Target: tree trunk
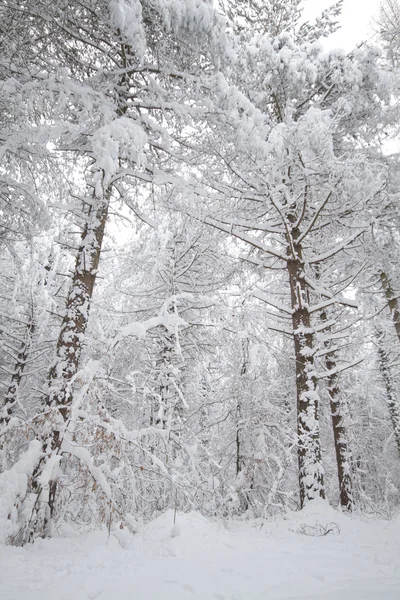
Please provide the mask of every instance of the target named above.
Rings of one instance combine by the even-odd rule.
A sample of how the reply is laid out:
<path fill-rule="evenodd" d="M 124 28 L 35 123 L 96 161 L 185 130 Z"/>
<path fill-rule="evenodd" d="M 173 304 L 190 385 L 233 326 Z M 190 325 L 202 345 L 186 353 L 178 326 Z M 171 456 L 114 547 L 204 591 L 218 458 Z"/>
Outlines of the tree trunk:
<path fill-rule="evenodd" d="M 31 304 L 31 313 L 28 317 L 28 321 L 25 332 L 25 337 L 18 353 L 15 366 L 7 392 L 4 398 L 2 411 L 0 414 L 0 426 L 7 425 L 7 424 L 12 416 L 14 407 L 18 400 L 18 392 L 23 376 L 30 349 L 32 343 L 32 339 L 36 329 L 35 310 L 33 303 Z M 52 260 L 51 255 L 48 262 L 44 267 L 46 274 L 43 283 L 46 287 L 48 274 L 51 270 Z"/>
<path fill-rule="evenodd" d="M 248 396 L 247 383 L 247 377 L 249 362 L 249 341 L 247 337 L 241 341 L 242 359 L 240 374 L 240 384 L 238 385 L 236 401 L 236 434 L 235 438 L 236 450 L 236 478 L 244 471 L 246 477 L 241 483 L 242 488 L 239 494 L 241 512 L 246 512 L 250 505 L 251 500 L 250 493 L 254 485 L 254 475 L 250 474 L 249 468 L 254 468 L 251 464 L 246 467 L 243 452 L 243 432 L 244 428 L 243 409 L 243 400 Z M 250 461 L 254 464 L 254 460 Z M 244 326 L 241 320 L 242 327 Z"/>
<path fill-rule="evenodd" d="M 236 401 L 236 473 L 237 477 L 241 471 L 244 465 L 242 455 L 242 448 L 241 450 L 242 440 L 241 438 L 243 422 L 242 408 L 243 394 L 245 389 L 244 378 L 247 372 L 248 354 L 248 340 L 244 341 L 242 339 L 242 362 L 240 374 L 240 384 Z"/>
<path fill-rule="evenodd" d="M 336 363 L 334 351 L 325 354 L 325 365 L 328 372 L 330 372 L 327 379 L 327 389 L 330 401 L 330 406 L 338 476 L 340 500 L 341 507 L 348 511 L 352 511 L 354 503 L 353 494 L 352 471 L 352 466 L 351 453 L 349 449 L 348 440 L 349 440 L 345 421 L 345 405 L 341 397 L 341 392 L 339 386 L 339 376 L 336 370 Z M 324 309 L 320 315 L 322 321 L 327 321 L 327 315 Z M 328 349 L 331 342 L 325 341 L 324 346 Z"/>
<path fill-rule="evenodd" d="M 400 457 L 400 407 L 394 387 L 390 372 L 389 359 L 388 355 L 384 347 L 383 340 L 383 333 L 380 331 L 377 332 L 377 344 L 378 352 L 379 368 L 385 387 L 389 413 L 393 429 L 395 442 Z"/>
<path fill-rule="evenodd" d="M 90 305 L 96 279 L 108 213 L 111 187 L 108 187 L 101 199 L 94 196 L 89 207 L 76 260 L 72 284 L 67 297 L 66 308 L 56 348 L 56 358 L 49 372 L 47 405 L 41 436 L 43 447 L 43 456 L 34 471 L 30 482 L 28 495 L 33 503 L 31 518 L 11 543 L 22 545 L 39 537 L 48 536 L 51 520 L 53 515 L 57 489 L 56 479 L 51 476 L 47 484 L 43 484 L 41 477 L 51 458 L 54 465 L 58 462 L 55 456 L 60 455 L 63 433 L 69 419 L 73 395 L 72 391 L 73 381 L 78 371 L 88 321 Z"/>
<path fill-rule="evenodd" d="M 400 342 L 400 311 L 399 307 L 398 300 L 394 292 L 390 281 L 387 275 L 384 271 L 380 271 L 380 279 L 382 286 L 383 290 L 388 301 L 388 305 L 391 313 L 393 322 L 399 342 Z"/>
<path fill-rule="evenodd" d="M 83 342 L 88 322 L 90 305 L 96 279 L 107 218 L 111 190 L 109 187 L 102 198 L 93 198 L 84 228 L 76 260 L 74 273 L 66 304 L 66 311 L 62 323 L 56 349 L 56 359 L 50 370 L 49 377 L 49 393 L 47 401 L 48 406 L 58 406 L 60 414 L 65 422 L 68 417 L 69 409 L 72 399 L 72 387 L 73 379 L 79 368 L 80 359 L 83 347 Z"/>
<path fill-rule="evenodd" d="M 157 372 L 157 394 L 152 403 L 152 411 L 150 423 L 161 429 L 166 430 L 170 428 L 176 435 L 177 431 L 176 427 L 183 414 L 183 406 L 177 390 L 174 384 L 179 386 L 179 375 L 176 374 L 175 369 L 177 369 L 176 358 L 176 341 L 174 335 L 169 332 L 164 326 L 160 326 L 161 346 L 156 364 Z"/>
<path fill-rule="evenodd" d="M 18 353 L 14 369 L 8 389 L 3 401 L 3 405 L 0 417 L 0 426 L 7 425 L 12 416 L 14 408 L 18 400 L 18 392 L 22 379 L 28 356 L 32 338 L 34 334 L 36 325 L 33 314 L 29 318 L 28 323 L 26 327 L 25 338 Z"/>
<path fill-rule="evenodd" d="M 14 412 L 19 400 L 19 391 L 30 349 L 36 325 L 32 310 L 32 315 L 30 316 L 26 327 L 25 336 L 17 355 L 12 376 L 5 396 L 2 403 L 3 404 L 0 413 L 0 429 L 7 426 L 13 416 Z M 13 434 L 10 430 L 9 435 L 4 435 L 0 436 L 0 473 L 7 469 L 13 454 L 11 441 Z"/>
<path fill-rule="evenodd" d="M 294 256 L 288 260 L 287 264 L 291 294 L 292 318 L 296 371 L 297 409 L 298 456 L 299 474 L 300 500 L 301 508 L 309 500 L 319 497 L 325 498 L 323 470 L 321 460 L 319 417 L 319 396 L 317 390 L 317 383 L 314 365 L 314 332 L 311 323 L 307 294 L 308 290 L 304 277 L 304 265 L 301 245 L 295 241 L 299 236 L 298 230 L 294 227 L 292 231 Z"/>

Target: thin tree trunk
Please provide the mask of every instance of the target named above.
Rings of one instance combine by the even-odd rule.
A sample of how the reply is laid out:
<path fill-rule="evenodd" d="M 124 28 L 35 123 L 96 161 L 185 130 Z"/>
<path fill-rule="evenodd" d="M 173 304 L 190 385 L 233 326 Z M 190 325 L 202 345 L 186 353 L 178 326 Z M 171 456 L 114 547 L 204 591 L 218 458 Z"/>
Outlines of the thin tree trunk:
<path fill-rule="evenodd" d="M 352 511 L 354 503 L 353 494 L 352 471 L 352 466 L 351 453 L 349 449 L 348 436 L 345 419 L 345 408 L 344 403 L 341 397 L 341 392 L 339 386 L 339 376 L 336 370 L 336 363 L 334 351 L 325 354 L 325 364 L 326 368 L 329 373 L 327 380 L 327 389 L 330 401 L 330 406 L 338 476 L 340 500 L 342 508 L 348 511 Z M 324 309 L 320 315 L 322 321 L 327 321 L 327 315 Z M 325 348 L 329 349 L 330 341 L 324 341 Z"/>
<path fill-rule="evenodd" d="M 246 391 L 246 377 L 248 372 L 249 354 L 249 341 L 247 337 L 241 341 L 242 355 L 242 361 L 240 373 L 240 384 L 238 387 L 238 394 L 236 400 L 236 435 L 235 439 L 236 447 L 236 478 L 240 475 L 241 472 L 245 470 L 246 466 L 244 459 L 242 446 L 243 444 L 243 427 L 244 423 L 243 418 L 243 401 Z M 250 493 L 244 489 L 239 495 L 240 501 L 240 505 L 242 512 L 247 511 L 251 503 Z M 254 485 L 254 477 L 252 474 L 249 481 L 244 482 L 245 487 L 249 486 L 250 491 Z M 246 470 L 246 481 L 249 477 L 249 467 Z"/>
<path fill-rule="evenodd" d="M 3 406 L 0 415 L 0 427 L 7 426 L 14 413 L 19 400 L 19 391 L 21 383 L 23 379 L 25 369 L 31 348 L 32 340 L 36 330 L 36 323 L 34 303 L 32 300 L 31 307 L 31 313 L 28 317 L 28 321 L 26 325 L 24 341 L 22 343 L 16 359 L 13 372 L 8 389 L 3 401 Z M 0 438 L 0 450 L 1 454 L 0 465 L 0 471 L 6 468 L 7 454 L 5 435 Z M 48 262 L 44 267 L 46 274 L 42 284 L 46 287 L 48 274 L 51 270 L 52 260 L 51 255 Z"/>
<path fill-rule="evenodd" d="M 151 424 L 159 428 L 164 430 L 173 425 L 172 421 L 174 416 L 178 418 L 182 417 L 183 407 L 177 391 L 171 380 L 173 376 L 171 369 L 175 366 L 175 343 L 174 336 L 162 325 L 160 329 L 162 337 L 161 347 L 159 357 L 156 362 L 158 371 L 157 380 L 157 396 L 153 402 L 151 420 Z"/>
<path fill-rule="evenodd" d="M 36 325 L 32 310 L 25 332 L 25 337 L 22 343 L 16 359 L 12 376 L 5 396 L 3 400 L 3 405 L 0 414 L 0 429 L 7 426 L 14 414 L 19 400 L 19 391 L 29 353 Z M 12 444 L 10 444 L 12 433 L 0 436 L 0 473 L 7 469 L 13 454 L 12 449 Z"/>
<path fill-rule="evenodd" d="M 323 470 L 321 460 L 319 416 L 319 397 L 317 389 L 317 382 L 314 365 L 314 332 L 311 323 L 307 294 L 308 289 L 304 276 L 304 267 L 301 244 L 296 242 L 299 236 L 299 231 L 295 226 L 292 230 L 293 248 L 292 257 L 288 260 L 287 264 L 291 294 L 292 318 L 296 371 L 297 409 L 298 459 L 299 472 L 300 504 L 302 508 L 306 502 L 317 497 L 325 497 Z"/>
<path fill-rule="evenodd" d="M 16 362 L 8 389 L 3 401 L 3 405 L 0 417 L 0 426 L 7 425 L 12 416 L 14 408 L 18 401 L 18 392 L 23 376 L 31 344 L 32 338 L 34 334 L 36 325 L 33 315 L 31 315 L 27 324 L 24 341 L 23 341 L 17 356 Z"/>
<path fill-rule="evenodd" d="M 236 476 L 238 476 L 242 470 L 241 449 L 241 433 L 242 417 L 241 404 L 240 399 L 237 399 L 236 408 L 236 434 L 235 438 L 236 450 Z"/>
<path fill-rule="evenodd" d="M 393 322 L 399 342 L 400 342 L 400 312 L 398 300 L 394 292 L 392 287 L 391 282 L 387 275 L 384 271 L 380 271 L 380 279 L 382 286 L 383 290 L 388 301 L 388 305 L 391 313 Z"/>
<path fill-rule="evenodd" d="M 2 410 L 0 414 L 0 426 L 7 425 L 13 414 L 14 408 L 18 401 L 18 392 L 22 380 L 32 341 L 36 328 L 34 305 L 32 301 L 31 308 L 31 313 L 28 318 L 28 322 L 26 327 L 24 340 L 18 353 L 12 377 L 6 394 L 4 398 Z M 43 283 L 46 287 L 48 274 L 51 269 L 52 262 L 52 258 L 50 257 L 47 265 L 43 266 L 46 273 Z"/>
<path fill-rule="evenodd" d="M 239 388 L 239 393 L 236 400 L 236 476 L 238 476 L 244 466 L 241 451 L 242 442 L 241 437 L 243 421 L 242 408 L 242 397 L 244 389 L 244 382 L 243 378 L 246 376 L 248 359 L 248 340 L 244 341 L 242 339 L 242 363 L 240 377 L 241 384 Z"/>
<path fill-rule="evenodd" d="M 377 333 L 377 345 L 378 351 L 379 369 L 385 386 L 388 408 L 393 429 L 395 442 L 400 457 L 400 407 L 394 387 L 390 372 L 389 358 L 383 343 L 383 333 L 379 330 Z"/>

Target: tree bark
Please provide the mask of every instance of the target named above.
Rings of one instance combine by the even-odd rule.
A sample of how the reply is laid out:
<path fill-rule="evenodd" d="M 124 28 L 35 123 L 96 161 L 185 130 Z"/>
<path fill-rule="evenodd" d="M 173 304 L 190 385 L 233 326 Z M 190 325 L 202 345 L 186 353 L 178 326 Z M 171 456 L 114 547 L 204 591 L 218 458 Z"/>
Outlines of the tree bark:
<path fill-rule="evenodd" d="M 384 271 L 380 271 L 380 279 L 382 286 L 383 290 L 388 301 L 388 305 L 391 313 L 393 322 L 395 329 L 399 341 L 400 343 L 400 312 L 398 300 L 393 290 L 390 279 Z"/>
<path fill-rule="evenodd" d="M 176 343 L 175 336 L 167 330 L 164 326 L 160 326 L 160 338 L 161 336 L 159 355 L 156 361 L 157 375 L 157 395 L 153 398 L 152 405 L 152 411 L 150 419 L 150 424 L 164 430 L 171 428 L 176 435 L 178 433 L 176 427 L 183 414 L 183 405 L 175 385 L 179 385 L 179 369 L 176 358 Z M 178 369 L 178 374 L 174 371 Z"/>
<path fill-rule="evenodd" d="M 69 419 L 73 395 L 73 381 L 78 371 L 88 322 L 90 305 L 96 279 L 108 213 L 111 190 L 110 185 L 100 198 L 93 196 L 91 203 L 87 210 L 87 216 L 78 250 L 72 282 L 66 302 L 66 309 L 56 347 L 56 358 L 49 372 L 47 404 L 41 436 L 43 447 L 43 456 L 36 467 L 31 478 L 28 492 L 34 500 L 31 518 L 12 542 L 16 545 L 22 545 L 49 534 L 50 525 L 54 510 L 57 491 L 57 481 L 52 476 L 45 489 L 41 481 L 41 476 L 50 458 L 60 454 L 64 430 Z"/>
<path fill-rule="evenodd" d="M 50 370 L 49 377 L 49 393 L 47 401 L 48 406 L 57 406 L 60 414 L 65 422 L 68 417 L 69 409 L 72 399 L 72 387 L 73 379 L 78 371 L 84 338 L 88 322 L 90 306 L 98 269 L 108 212 L 111 189 L 107 188 L 102 198 L 94 198 L 89 208 L 77 255 L 72 283 L 66 302 L 66 309 L 56 347 L 56 359 Z"/>
<path fill-rule="evenodd" d="M 14 369 L 8 389 L 3 401 L 3 405 L 0 417 L 0 426 L 7 425 L 12 416 L 14 408 L 18 400 L 18 391 L 21 383 L 29 352 L 32 338 L 34 334 L 36 325 L 33 315 L 31 315 L 26 327 L 25 338 L 18 353 Z"/>
<path fill-rule="evenodd" d="M 0 429 L 7 426 L 14 414 L 19 398 L 19 390 L 30 350 L 32 341 L 36 326 L 33 310 L 26 327 L 25 336 L 17 355 L 12 376 L 5 396 L 2 403 L 2 407 L 0 413 Z M 8 468 L 10 459 L 12 455 L 11 449 L 12 431 L 7 435 L 0 436 L 0 473 Z"/>
<path fill-rule="evenodd" d="M 394 387 L 390 372 L 389 359 L 388 355 L 384 347 L 383 340 L 383 333 L 379 330 L 377 333 L 377 345 L 378 351 L 379 369 L 385 386 L 388 408 L 393 430 L 397 450 L 400 457 L 400 407 Z"/>
<path fill-rule="evenodd" d="M 32 302 L 30 313 L 25 331 L 25 336 L 18 353 L 14 369 L 7 392 L 4 398 L 2 410 L 0 414 L 0 426 L 7 425 L 12 416 L 14 408 L 18 400 L 18 392 L 23 376 L 26 364 L 32 343 L 32 339 L 36 330 L 35 306 Z M 43 285 L 47 287 L 47 280 L 48 274 L 51 270 L 52 260 L 51 255 L 48 262 L 44 267 L 46 274 L 43 281 Z"/>
<path fill-rule="evenodd" d="M 244 399 L 248 396 L 247 381 L 246 383 L 249 365 L 249 338 L 241 339 L 241 363 L 239 383 L 237 387 L 236 408 L 236 430 L 235 434 L 236 456 L 235 462 L 236 464 L 236 478 L 243 472 L 247 475 L 244 482 L 244 489 L 242 488 L 239 494 L 241 512 L 246 512 L 249 508 L 251 501 L 250 491 L 254 488 L 254 472 L 252 475 L 251 471 L 254 467 L 254 459 L 251 459 L 251 463 L 246 467 L 245 458 L 243 452 L 243 442 L 244 422 L 243 415 Z M 242 327 L 244 326 L 241 320 Z"/>
<path fill-rule="evenodd" d="M 335 451 L 338 475 L 340 501 L 341 507 L 350 512 L 353 508 L 354 504 L 352 474 L 352 463 L 351 454 L 348 441 L 349 439 L 346 426 L 345 415 L 345 405 L 341 397 L 341 391 L 339 387 L 339 376 L 336 370 L 336 363 L 334 351 L 325 354 L 325 364 L 326 368 L 329 373 L 327 380 L 327 387 L 330 403 Z M 320 315 L 322 321 L 327 321 L 327 315 L 324 309 Z M 325 349 L 329 349 L 330 342 L 324 341 Z"/>
<path fill-rule="evenodd" d="M 245 388 L 244 381 L 244 377 L 246 376 L 248 364 L 248 340 L 244 341 L 242 339 L 242 362 L 240 374 L 240 381 L 239 392 L 236 401 L 236 440 L 235 438 L 236 446 L 236 477 L 241 472 L 244 465 L 242 455 L 242 435 L 243 420 L 242 409 L 243 393 Z"/>
<path fill-rule="evenodd" d="M 295 243 L 299 236 L 299 231 L 294 227 L 292 231 L 292 239 L 294 240 L 292 256 L 287 262 L 291 295 L 292 318 L 296 371 L 297 412 L 298 456 L 300 499 L 301 508 L 309 500 L 319 497 L 325 498 L 323 467 L 321 461 L 319 418 L 319 397 L 317 389 L 317 382 L 314 364 L 314 330 L 311 325 L 310 313 L 308 306 L 308 288 L 304 276 L 304 266 L 301 243 Z"/>

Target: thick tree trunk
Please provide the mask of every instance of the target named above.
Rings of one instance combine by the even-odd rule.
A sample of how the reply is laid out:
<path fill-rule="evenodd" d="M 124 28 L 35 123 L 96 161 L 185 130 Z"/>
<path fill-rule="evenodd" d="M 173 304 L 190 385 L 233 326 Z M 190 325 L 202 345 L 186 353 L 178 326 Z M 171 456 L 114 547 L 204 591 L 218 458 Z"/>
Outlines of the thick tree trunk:
<path fill-rule="evenodd" d="M 43 446 L 43 456 L 33 473 L 29 487 L 29 495 L 33 506 L 30 521 L 11 542 L 20 546 L 37 538 L 48 535 L 56 497 L 57 481 L 51 477 L 43 484 L 43 473 L 58 462 L 57 458 L 60 454 L 64 430 L 69 419 L 73 395 L 72 391 L 73 381 L 78 371 L 88 321 L 90 305 L 96 279 L 108 213 L 111 188 L 107 188 L 102 198 L 93 197 L 87 216 L 78 251 L 72 283 L 67 299 L 65 312 L 56 348 L 56 358 L 49 372 L 47 406 L 45 420 L 41 434 Z"/>
<path fill-rule="evenodd" d="M 97 274 L 108 211 L 111 190 L 108 188 L 102 198 L 93 198 L 84 228 L 76 260 L 74 273 L 66 304 L 66 309 L 56 347 L 56 359 L 49 372 L 49 393 L 47 401 L 48 406 L 57 406 L 64 421 L 68 418 L 69 409 L 72 399 L 72 387 L 73 379 L 78 371 L 89 314 L 90 306 Z"/>
<path fill-rule="evenodd" d="M 380 271 L 380 279 L 382 286 L 383 290 L 388 301 L 388 305 L 391 313 L 393 322 L 399 342 L 400 342 L 400 312 L 398 300 L 393 290 L 390 280 L 387 275 L 384 271 Z"/>
<path fill-rule="evenodd" d="M 298 455 L 300 498 L 301 507 L 309 500 L 319 497 L 325 498 L 323 469 L 321 462 L 319 416 L 319 398 L 314 363 L 314 330 L 311 325 L 308 301 L 308 290 L 304 275 L 304 265 L 302 257 L 302 246 L 295 240 L 300 236 L 298 231 L 295 227 L 292 231 L 292 237 L 294 241 L 293 256 L 287 263 L 291 295 L 292 317 L 296 370 L 297 413 Z"/>
<path fill-rule="evenodd" d="M 338 476 L 340 500 L 342 508 L 348 511 L 352 511 L 354 502 L 353 498 L 352 467 L 351 453 L 349 447 L 345 416 L 345 405 L 341 397 L 341 392 L 339 386 L 339 377 L 336 371 L 336 363 L 334 350 L 325 354 L 325 365 L 328 372 L 330 372 L 327 379 L 327 389 L 330 401 L 330 406 Z M 327 315 L 324 309 L 320 315 L 322 321 L 327 321 Z M 326 341 L 324 345 L 326 349 L 329 349 L 330 342 Z"/>
<path fill-rule="evenodd" d="M 377 336 L 377 345 L 378 351 L 379 369 L 385 386 L 388 408 L 393 429 L 394 437 L 397 449 L 400 457 L 400 404 L 398 401 L 395 388 L 391 377 L 389 363 L 389 358 L 383 344 L 383 336 L 382 332 L 378 331 Z"/>

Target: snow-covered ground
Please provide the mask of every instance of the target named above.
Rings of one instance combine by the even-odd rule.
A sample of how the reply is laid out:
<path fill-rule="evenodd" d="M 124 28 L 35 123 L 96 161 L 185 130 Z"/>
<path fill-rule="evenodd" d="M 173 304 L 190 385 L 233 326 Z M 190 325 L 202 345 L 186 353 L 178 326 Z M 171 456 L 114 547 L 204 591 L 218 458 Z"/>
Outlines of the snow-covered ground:
<path fill-rule="evenodd" d="M 0 547 L 0 599 L 5 600 L 208 600 L 400 600 L 400 519 L 393 521 L 364 520 L 344 516 L 322 502 L 313 502 L 301 512 L 262 523 L 236 522 L 213 522 L 196 513 L 177 514 L 177 522 L 174 528 L 172 511 L 163 515 L 132 536 L 125 530 L 118 530 L 119 540 L 112 534 L 109 538 L 106 532 L 97 532 L 76 537 L 41 540 L 32 546 L 23 548 Z M 310 537 L 298 532 L 304 525 L 315 526 L 317 522 L 324 526 L 331 522 L 332 532 L 323 537 Z"/>

